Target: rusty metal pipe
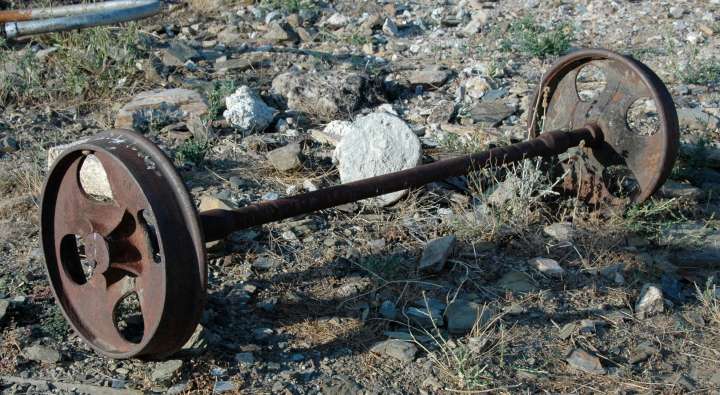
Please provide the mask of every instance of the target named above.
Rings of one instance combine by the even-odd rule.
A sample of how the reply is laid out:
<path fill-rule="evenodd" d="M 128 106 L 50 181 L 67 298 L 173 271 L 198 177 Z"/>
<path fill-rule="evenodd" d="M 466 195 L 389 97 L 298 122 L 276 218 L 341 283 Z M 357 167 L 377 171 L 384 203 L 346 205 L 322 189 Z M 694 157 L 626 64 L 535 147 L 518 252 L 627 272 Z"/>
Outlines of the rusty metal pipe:
<path fill-rule="evenodd" d="M 6 22 L 0 33 L 10 39 L 22 36 L 79 29 L 96 26 L 107 25 L 141 19 L 160 13 L 163 4 L 157 0 L 118 0 L 100 3 L 75 5 L 52 8 L 4 11 L 0 12 L 0 22 Z"/>
<path fill-rule="evenodd" d="M 547 132 L 534 139 L 469 155 L 428 164 L 397 172 L 365 179 L 283 199 L 261 202 L 235 210 L 211 210 L 200 213 L 200 218 L 206 241 L 220 240 L 234 231 L 275 221 L 405 189 L 422 186 L 428 183 L 466 174 L 474 170 L 491 166 L 498 166 L 536 157 L 549 157 L 558 155 L 573 147 L 579 146 L 583 140 L 588 147 L 602 141 L 602 135 L 596 126 L 587 126 L 582 128 L 566 132 L 562 131 Z"/>

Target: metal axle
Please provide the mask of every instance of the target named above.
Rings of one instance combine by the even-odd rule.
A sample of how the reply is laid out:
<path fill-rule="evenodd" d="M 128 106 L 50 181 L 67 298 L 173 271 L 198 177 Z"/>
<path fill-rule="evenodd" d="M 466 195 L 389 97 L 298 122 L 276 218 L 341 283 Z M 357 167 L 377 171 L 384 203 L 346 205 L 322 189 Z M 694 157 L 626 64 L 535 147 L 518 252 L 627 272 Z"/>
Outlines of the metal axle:
<path fill-rule="evenodd" d="M 199 214 L 206 242 L 220 240 L 235 231 L 276 221 L 360 200 L 410 188 L 418 187 L 428 183 L 466 174 L 472 171 L 491 166 L 498 166 L 536 157 L 549 157 L 561 154 L 571 148 L 579 146 L 584 140 L 586 146 L 592 146 L 602 141 L 602 135 L 598 127 L 590 124 L 582 128 L 570 131 L 555 131 L 543 133 L 537 138 L 514 144 L 456 158 L 441 161 L 405 170 L 361 180 L 287 198 L 257 203 L 235 210 L 225 210 L 219 209 L 206 211 Z"/>

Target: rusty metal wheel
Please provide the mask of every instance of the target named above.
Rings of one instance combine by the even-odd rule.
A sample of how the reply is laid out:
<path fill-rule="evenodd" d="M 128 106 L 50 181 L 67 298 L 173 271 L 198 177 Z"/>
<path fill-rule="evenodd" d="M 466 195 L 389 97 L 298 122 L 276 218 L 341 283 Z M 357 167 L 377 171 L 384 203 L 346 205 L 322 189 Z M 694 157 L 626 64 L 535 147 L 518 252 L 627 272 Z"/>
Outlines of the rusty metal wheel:
<path fill-rule="evenodd" d="M 57 301 L 67 319 L 80 336 L 98 352 L 113 358 L 128 358 L 132 357 L 161 358 L 179 350 L 192 334 L 201 316 L 204 305 L 207 281 L 203 237 L 194 205 L 185 187 L 170 161 L 152 142 L 133 132 L 114 130 L 93 137 L 62 153 L 50 171 L 44 187 L 41 211 L 41 234 L 47 272 Z M 83 185 L 81 173 L 84 162 L 95 162 L 105 173 L 112 196 L 96 196 Z"/>
<path fill-rule="evenodd" d="M 677 156 L 679 144 L 679 131 L 677 115 L 671 95 L 658 76 L 644 64 L 630 57 L 600 49 L 591 49 L 574 52 L 558 60 L 543 77 L 533 102 L 529 122 L 529 137 L 537 137 L 542 131 L 559 130 L 569 130 L 593 124 L 601 130 L 604 142 L 598 145 L 574 150 L 571 161 L 576 171 L 584 174 L 566 182 L 566 189 L 572 189 L 587 200 L 596 203 L 604 199 L 617 200 L 621 198 L 634 203 L 641 202 L 653 195 L 669 176 Z M 609 181 L 608 173 L 619 171 L 626 174 L 625 180 L 631 180 L 626 187 L 620 188 Z M 596 80 L 596 87 L 592 87 L 593 74 L 602 74 L 603 81 Z M 645 112 L 637 119 L 636 108 Z M 591 89 L 586 91 L 580 87 L 589 83 Z"/>

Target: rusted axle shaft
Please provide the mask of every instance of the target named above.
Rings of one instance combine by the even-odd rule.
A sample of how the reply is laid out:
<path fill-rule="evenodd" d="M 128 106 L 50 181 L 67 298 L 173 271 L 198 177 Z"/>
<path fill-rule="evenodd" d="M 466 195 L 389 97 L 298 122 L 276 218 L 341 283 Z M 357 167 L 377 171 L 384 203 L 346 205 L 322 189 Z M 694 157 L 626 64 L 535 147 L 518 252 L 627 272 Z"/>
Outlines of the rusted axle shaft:
<path fill-rule="evenodd" d="M 235 231 L 300 215 L 405 189 L 422 186 L 428 183 L 466 174 L 474 170 L 491 166 L 498 166 L 520 161 L 527 158 L 556 156 L 565 152 L 569 149 L 580 145 L 583 140 L 587 146 L 599 143 L 603 137 L 596 126 L 586 126 L 569 132 L 559 131 L 546 132 L 534 139 L 465 156 L 436 162 L 397 172 L 365 179 L 283 199 L 261 202 L 235 210 L 211 210 L 199 213 L 206 241 L 220 240 Z"/>

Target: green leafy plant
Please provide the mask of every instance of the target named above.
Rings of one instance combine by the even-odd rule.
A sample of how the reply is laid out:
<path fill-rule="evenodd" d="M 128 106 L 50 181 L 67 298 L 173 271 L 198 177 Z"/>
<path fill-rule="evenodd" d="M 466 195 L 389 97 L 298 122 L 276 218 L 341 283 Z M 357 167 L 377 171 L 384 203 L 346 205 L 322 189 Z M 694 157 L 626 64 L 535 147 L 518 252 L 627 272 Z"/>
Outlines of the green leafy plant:
<path fill-rule="evenodd" d="M 178 159 L 182 162 L 189 162 L 199 166 L 204 162 L 207 153 L 211 146 L 210 142 L 207 140 L 197 140 L 192 138 L 186 140 L 178 147 L 177 152 Z"/>
<path fill-rule="evenodd" d="M 224 80 L 215 82 L 212 90 L 208 94 L 208 112 L 204 117 L 203 121 L 207 122 L 218 119 L 222 114 L 226 107 L 225 104 L 225 98 L 234 93 L 237 88 L 237 83 L 233 80 Z"/>
<path fill-rule="evenodd" d="M 316 10 L 318 7 L 313 0 L 262 0 L 260 3 L 260 7 L 270 10 L 275 10 L 282 11 L 288 13 L 297 13 L 303 10 Z"/>
<path fill-rule="evenodd" d="M 720 58 L 714 57 L 704 60 L 698 60 L 695 54 L 684 68 L 678 70 L 676 74 L 677 78 L 684 83 L 689 84 L 704 85 L 720 83 Z"/>
<path fill-rule="evenodd" d="M 520 20 L 511 24 L 508 29 L 509 37 L 501 42 L 501 49 L 518 51 L 524 54 L 544 58 L 551 56 L 558 56 L 567 52 L 574 37 L 572 26 L 569 24 L 562 24 L 554 28 L 549 29 L 536 23 L 531 17 L 527 16 Z"/>

